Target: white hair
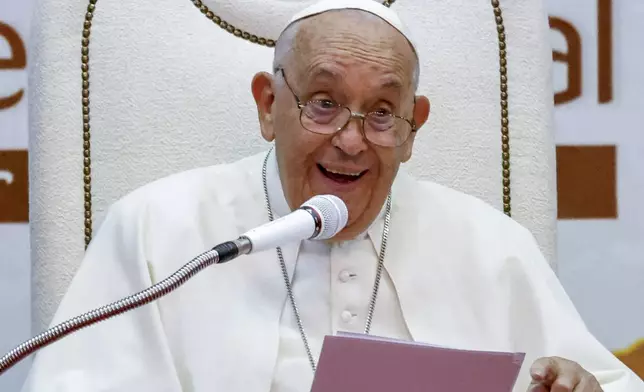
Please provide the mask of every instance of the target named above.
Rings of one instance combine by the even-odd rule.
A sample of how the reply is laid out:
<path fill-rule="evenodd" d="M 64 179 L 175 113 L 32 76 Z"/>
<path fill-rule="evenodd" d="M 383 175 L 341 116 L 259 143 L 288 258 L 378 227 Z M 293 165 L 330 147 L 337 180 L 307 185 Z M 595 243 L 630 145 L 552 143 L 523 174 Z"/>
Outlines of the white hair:
<path fill-rule="evenodd" d="M 302 19 L 293 23 L 284 30 L 276 42 L 274 51 L 273 72 L 277 72 L 278 68 L 285 66 L 292 58 L 299 29 L 301 26 L 301 22 L 307 19 Z M 413 91 L 416 92 L 418 88 L 420 73 L 418 54 L 414 51 L 415 62 L 412 80 Z M 368 12 L 358 10 L 360 16 L 372 20 L 376 19 L 382 21 L 379 17 Z"/>

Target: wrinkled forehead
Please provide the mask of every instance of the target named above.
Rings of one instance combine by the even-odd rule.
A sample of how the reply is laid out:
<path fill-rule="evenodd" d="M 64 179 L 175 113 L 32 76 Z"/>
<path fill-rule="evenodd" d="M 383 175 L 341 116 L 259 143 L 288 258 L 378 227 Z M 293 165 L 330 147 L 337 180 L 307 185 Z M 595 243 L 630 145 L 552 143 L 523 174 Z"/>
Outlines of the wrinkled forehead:
<path fill-rule="evenodd" d="M 351 9 L 347 10 L 343 9 L 324 12 L 300 21 L 295 27 L 296 31 L 291 46 L 293 57 L 288 57 L 293 61 L 291 70 L 301 83 L 311 82 L 320 78 L 339 82 L 352 73 L 367 75 L 371 78 L 378 78 L 377 84 L 384 84 L 390 86 L 398 86 L 398 90 L 404 90 L 409 86 L 416 88 L 417 57 L 408 41 L 399 31 L 373 14 Z"/>

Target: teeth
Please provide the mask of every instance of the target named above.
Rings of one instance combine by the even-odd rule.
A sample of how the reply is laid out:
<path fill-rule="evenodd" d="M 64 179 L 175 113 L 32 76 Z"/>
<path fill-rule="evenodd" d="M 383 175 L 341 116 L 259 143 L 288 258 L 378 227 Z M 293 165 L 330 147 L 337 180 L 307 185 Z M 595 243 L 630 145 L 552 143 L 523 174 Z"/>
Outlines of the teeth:
<path fill-rule="evenodd" d="M 350 176 L 358 177 L 363 172 L 352 173 L 342 172 L 331 170 L 326 168 L 324 169 L 331 173 L 336 174 Z"/>

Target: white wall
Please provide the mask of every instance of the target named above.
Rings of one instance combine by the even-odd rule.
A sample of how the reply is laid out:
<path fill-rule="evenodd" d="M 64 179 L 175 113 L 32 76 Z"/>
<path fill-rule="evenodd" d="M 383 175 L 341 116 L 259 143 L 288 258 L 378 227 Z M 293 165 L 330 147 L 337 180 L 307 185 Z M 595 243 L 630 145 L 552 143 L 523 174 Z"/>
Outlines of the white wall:
<path fill-rule="evenodd" d="M 30 293 L 29 230 L 27 222 L 4 222 L 0 219 L 0 356 L 30 337 Z M 3 180 L 7 174 L 8 157 L 1 154 L 7 150 L 24 150 L 28 149 L 27 114 L 26 91 L 17 105 L 0 111 L 0 192 L 5 193 L 5 197 L 0 193 L 0 217 L 8 215 L 5 209 L 9 208 L 6 197 L 9 191 L 7 182 Z M 26 47 L 29 37 L 29 25 L 32 0 L 0 0 L 0 23 L 11 26 L 19 35 Z M 27 79 L 25 69 L 4 69 L 0 64 L 0 101 L 22 89 L 26 89 Z M 18 391 L 27 372 L 30 361 L 26 360 L 0 377 L 0 391 L 12 392 Z M 12 55 L 9 43 L 4 37 L 0 35 L 0 59 L 9 59 Z"/>
<path fill-rule="evenodd" d="M 581 37 L 582 55 L 582 95 L 575 100 L 555 107 L 556 139 L 558 145 L 614 145 L 616 149 L 616 186 L 618 219 L 594 219 L 560 220 L 558 226 L 558 253 L 560 278 L 591 330 L 605 345 L 614 350 L 626 347 L 644 336 L 644 129 L 644 51 L 644 1 L 613 1 L 612 31 L 598 29 L 597 1 L 577 0 L 549 0 L 550 16 L 559 16 L 574 25 Z M 602 35 L 612 34 L 613 50 L 601 55 L 612 57 L 613 98 L 608 102 L 599 104 L 598 70 L 598 42 Z M 555 69 L 555 85 L 558 90 L 564 90 L 567 70 L 564 64 L 556 64 Z M 553 32 L 553 47 L 566 52 L 561 33 Z M 600 0 L 608 4 L 612 1 Z"/>
<path fill-rule="evenodd" d="M 27 224 L 6 225 L 0 224 L 0 338 L 0 356 L 4 354 L 29 337 L 30 331 L 30 291 L 29 287 L 30 271 L 27 255 L 29 251 L 29 236 Z M 5 375 L 0 377 L 0 391 L 17 392 L 27 372 L 30 360 L 28 359 L 9 370 Z"/>

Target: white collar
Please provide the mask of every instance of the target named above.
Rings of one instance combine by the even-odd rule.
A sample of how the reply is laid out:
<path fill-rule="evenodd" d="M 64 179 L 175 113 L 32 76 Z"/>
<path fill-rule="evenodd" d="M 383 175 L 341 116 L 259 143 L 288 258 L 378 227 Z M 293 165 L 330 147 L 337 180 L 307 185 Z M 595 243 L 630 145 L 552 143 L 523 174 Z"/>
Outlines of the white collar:
<path fill-rule="evenodd" d="M 275 148 L 273 147 L 270 151 L 266 171 L 267 191 L 271 208 L 276 219 L 285 215 L 292 211 L 289 206 L 285 197 L 279 173 L 279 169 L 275 153 Z M 369 228 L 356 237 L 355 240 L 363 239 L 367 236 L 369 236 L 378 251 L 380 238 L 371 238 L 375 234 L 372 229 L 378 224 L 380 220 L 384 220 L 386 209 L 386 201 L 383 205 L 379 214 L 374 221 L 370 224 Z M 381 233 L 376 234 L 380 235 Z"/>
<path fill-rule="evenodd" d="M 279 170 L 274 147 L 269 152 L 270 155 L 268 159 L 266 170 L 266 176 L 268 196 L 271 208 L 276 219 L 286 215 L 292 211 L 289 206 L 285 197 L 281 181 L 279 174 Z"/>

